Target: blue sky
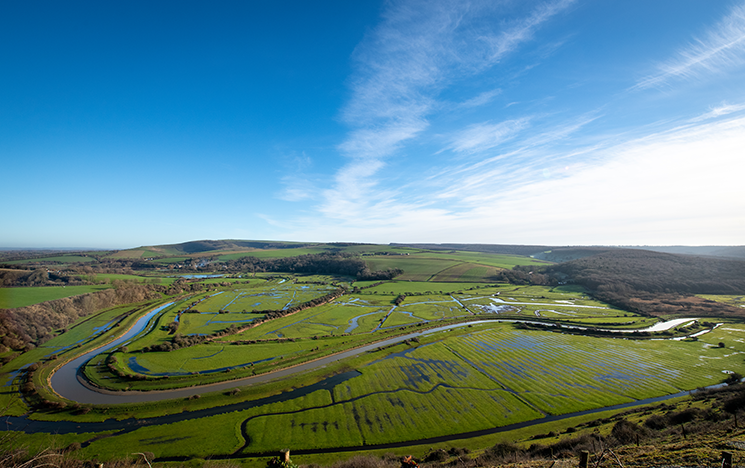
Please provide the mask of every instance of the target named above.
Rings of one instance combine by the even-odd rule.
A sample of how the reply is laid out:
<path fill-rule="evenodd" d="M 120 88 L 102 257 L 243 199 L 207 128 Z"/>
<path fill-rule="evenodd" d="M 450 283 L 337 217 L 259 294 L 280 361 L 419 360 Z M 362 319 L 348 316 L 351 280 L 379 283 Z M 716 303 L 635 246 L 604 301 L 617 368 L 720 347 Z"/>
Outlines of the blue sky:
<path fill-rule="evenodd" d="M 201 239 L 262 239 L 311 241 L 491 243 L 565 245 L 743 245 L 745 225 L 745 1 L 571 1 L 278 1 L 242 2 L 1 2 L 0 7 L 0 199 L 0 247 L 69 247 L 124 248 Z"/>

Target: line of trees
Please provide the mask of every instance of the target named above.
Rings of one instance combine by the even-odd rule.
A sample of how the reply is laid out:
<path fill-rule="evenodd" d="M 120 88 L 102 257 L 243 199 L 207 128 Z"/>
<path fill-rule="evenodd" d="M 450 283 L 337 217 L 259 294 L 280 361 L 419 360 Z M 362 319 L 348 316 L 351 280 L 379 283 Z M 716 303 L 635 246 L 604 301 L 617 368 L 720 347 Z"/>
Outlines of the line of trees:
<path fill-rule="evenodd" d="M 356 254 L 344 253 L 319 253 L 290 257 L 270 259 L 260 259 L 256 257 L 244 257 L 224 263 L 228 270 L 255 272 L 275 272 L 304 273 L 351 276 L 361 280 L 388 280 L 403 273 L 402 269 L 390 268 L 385 270 L 371 271 L 363 260 Z"/>

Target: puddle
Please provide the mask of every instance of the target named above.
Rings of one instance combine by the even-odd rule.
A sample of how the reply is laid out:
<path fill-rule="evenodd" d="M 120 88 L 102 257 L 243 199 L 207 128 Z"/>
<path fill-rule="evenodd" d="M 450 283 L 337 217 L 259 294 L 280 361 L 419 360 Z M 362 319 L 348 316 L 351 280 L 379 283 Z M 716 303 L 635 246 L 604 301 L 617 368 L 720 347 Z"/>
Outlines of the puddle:
<path fill-rule="evenodd" d="M 512 306 L 506 305 L 499 305 L 490 304 L 486 305 L 477 305 L 484 312 L 497 314 L 509 312 L 516 309 Z"/>
<path fill-rule="evenodd" d="M 372 315 L 383 313 L 385 311 L 379 310 L 377 311 L 360 315 L 352 318 L 348 323 L 350 324 L 344 332 L 345 333 L 350 333 L 357 328 L 358 328 L 358 321 L 360 318 Z"/>

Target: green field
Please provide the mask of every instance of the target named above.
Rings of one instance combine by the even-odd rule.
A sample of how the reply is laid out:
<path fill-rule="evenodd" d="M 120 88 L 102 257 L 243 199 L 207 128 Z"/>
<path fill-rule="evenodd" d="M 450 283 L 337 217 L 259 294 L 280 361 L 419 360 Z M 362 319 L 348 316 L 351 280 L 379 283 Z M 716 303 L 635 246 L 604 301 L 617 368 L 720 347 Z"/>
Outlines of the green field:
<path fill-rule="evenodd" d="M 333 292 L 336 288 L 328 286 L 310 285 L 296 285 L 288 281 L 281 282 L 273 281 L 269 283 L 263 282 L 257 283 L 255 279 L 248 287 L 240 285 L 235 289 L 214 295 L 199 305 L 199 311 L 216 312 L 222 310 L 234 312 L 250 312 L 254 310 L 279 310 L 303 303 L 320 296 Z"/>
<path fill-rule="evenodd" d="M 110 288 L 110 285 L 83 285 L 79 286 L 62 286 L 40 287 L 26 287 L 0 288 L 0 308 L 15 308 L 22 307 L 62 298 L 99 291 Z"/>
<path fill-rule="evenodd" d="M 484 287 L 484 283 L 456 283 L 448 282 L 444 283 L 432 282 L 426 282 L 404 281 L 394 280 L 366 289 L 365 293 L 373 292 L 390 294 L 425 293 L 450 293 L 466 289 Z M 353 284 L 356 285 L 363 282 L 357 282 Z"/>
<path fill-rule="evenodd" d="M 538 265 L 547 264 L 547 262 L 527 257 L 511 255 L 458 251 L 446 252 L 429 252 L 418 253 L 416 257 L 422 257 L 446 260 L 455 259 L 459 261 L 492 266 L 505 269 L 510 269 L 515 266 L 520 265 Z"/>
<path fill-rule="evenodd" d="M 698 296 L 711 301 L 717 302 L 721 302 L 732 306 L 737 307 L 745 308 L 745 296 L 741 295 L 698 295 Z"/>
<path fill-rule="evenodd" d="M 288 248 L 286 249 L 273 249 L 259 250 L 219 255 L 218 260 L 223 261 L 234 260 L 245 257 L 254 257 L 263 259 L 270 258 L 280 258 L 321 253 L 327 250 L 320 248 Z M 217 254 L 220 252 L 215 252 L 213 253 Z"/>
<path fill-rule="evenodd" d="M 395 279 L 401 281 L 463 282 L 492 282 L 499 269 L 509 269 L 518 265 L 537 265 L 547 263 L 535 259 L 524 257 L 494 254 L 486 254 L 471 252 L 438 252 L 420 251 L 406 255 L 386 255 L 368 256 L 364 258 L 371 270 L 385 270 L 391 268 L 400 268 L 405 272 Z"/>
<path fill-rule="evenodd" d="M 177 257 L 169 257 L 160 259 L 156 259 L 152 260 L 153 263 L 164 264 L 170 264 L 183 262 L 191 257 L 179 256 L 175 256 Z"/>
<path fill-rule="evenodd" d="M 53 263 L 60 263 L 64 264 L 71 263 L 86 263 L 95 261 L 95 259 L 91 257 L 79 255 L 57 255 L 59 256 L 54 256 L 38 258 L 33 258 L 20 260 L 6 261 L 2 263 L 14 265 L 14 264 L 37 263 L 42 263 L 46 262 Z"/>
<path fill-rule="evenodd" d="M 405 257 L 381 256 L 374 257 L 366 257 L 365 260 L 371 270 L 384 270 L 394 268 L 401 268 L 405 273 L 395 278 L 400 281 L 429 281 L 433 276 L 446 269 L 461 263 L 457 260 L 441 260 L 433 258 L 421 258 L 413 256 Z"/>

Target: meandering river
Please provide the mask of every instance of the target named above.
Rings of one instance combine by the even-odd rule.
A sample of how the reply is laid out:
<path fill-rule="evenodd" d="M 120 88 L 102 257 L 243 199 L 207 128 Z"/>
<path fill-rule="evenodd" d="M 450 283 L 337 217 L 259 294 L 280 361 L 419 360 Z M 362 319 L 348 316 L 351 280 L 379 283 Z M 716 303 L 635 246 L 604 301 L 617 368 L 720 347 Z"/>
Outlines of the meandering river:
<path fill-rule="evenodd" d="M 82 403 L 103 404 L 112 404 L 153 401 L 187 397 L 195 394 L 224 390 L 286 377 L 313 369 L 372 350 L 417 337 L 480 323 L 511 322 L 546 323 L 526 320 L 503 319 L 481 320 L 448 325 L 411 333 L 339 353 L 311 362 L 265 374 L 221 383 L 183 389 L 148 392 L 113 392 L 93 388 L 80 376 L 80 370 L 83 365 L 98 354 L 127 343 L 150 326 L 154 317 L 172 303 L 156 308 L 142 317 L 125 334 L 102 347 L 72 360 L 60 367 L 52 376 L 51 383 L 54 391 L 68 399 Z M 144 426 L 165 424 L 192 419 L 196 419 L 278 402 L 288 401 L 324 388 L 332 391 L 335 386 L 360 374 L 356 370 L 330 377 L 320 382 L 265 398 L 230 405 L 168 415 L 143 420 L 131 419 L 119 421 L 111 420 L 95 423 L 85 423 L 61 421 L 36 421 L 21 417 L 4 418 L 8 429 L 35 432 L 77 433 L 111 431 L 128 432 Z M 601 411 L 612 410 L 656 402 L 685 395 L 688 391 L 675 394 L 569 414 L 550 416 L 506 426 L 461 434 L 455 434 L 427 439 L 364 447 L 368 449 L 377 448 L 382 449 L 421 444 L 441 442 L 490 434 Z M 360 447 L 344 447 L 331 449 L 295 451 L 299 454 L 356 450 Z M 654 330 L 664 330 L 694 319 L 683 319 L 656 326 Z M 234 454 L 215 457 L 226 458 L 246 456 L 249 447 L 245 446 Z"/>
<path fill-rule="evenodd" d="M 499 322 L 516 322 L 542 324 L 546 323 L 527 320 L 501 319 L 479 320 L 448 325 L 410 333 L 338 353 L 295 366 L 259 375 L 212 384 L 185 388 L 156 391 L 112 391 L 96 388 L 86 381 L 81 372 L 82 367 L 90 360 L 99 354 L 127 343 L 148 327 L 153 317 L 173 303 L 168 303 L 153 310 L 139 319 L 124 335 L 101 347 L 72 360 L 58 368 L 50 380 L 53 391 L 66 399 L 85 404 L 106 404 L 137 403 L 184 398 L 204 393 L 229 390 L 234 388 L 283 378 L 323 367 L 329 364 L 379 348 L 389 346 L 413 338 L 476 324 Z M 664 330 L 693 319 L 680 319 L 659 324 L 647 330 Z M 589 329 L 585 327 L 569 326 L 575 329 Z M 614 330 L 626 333 L 635 330 Z"/>

